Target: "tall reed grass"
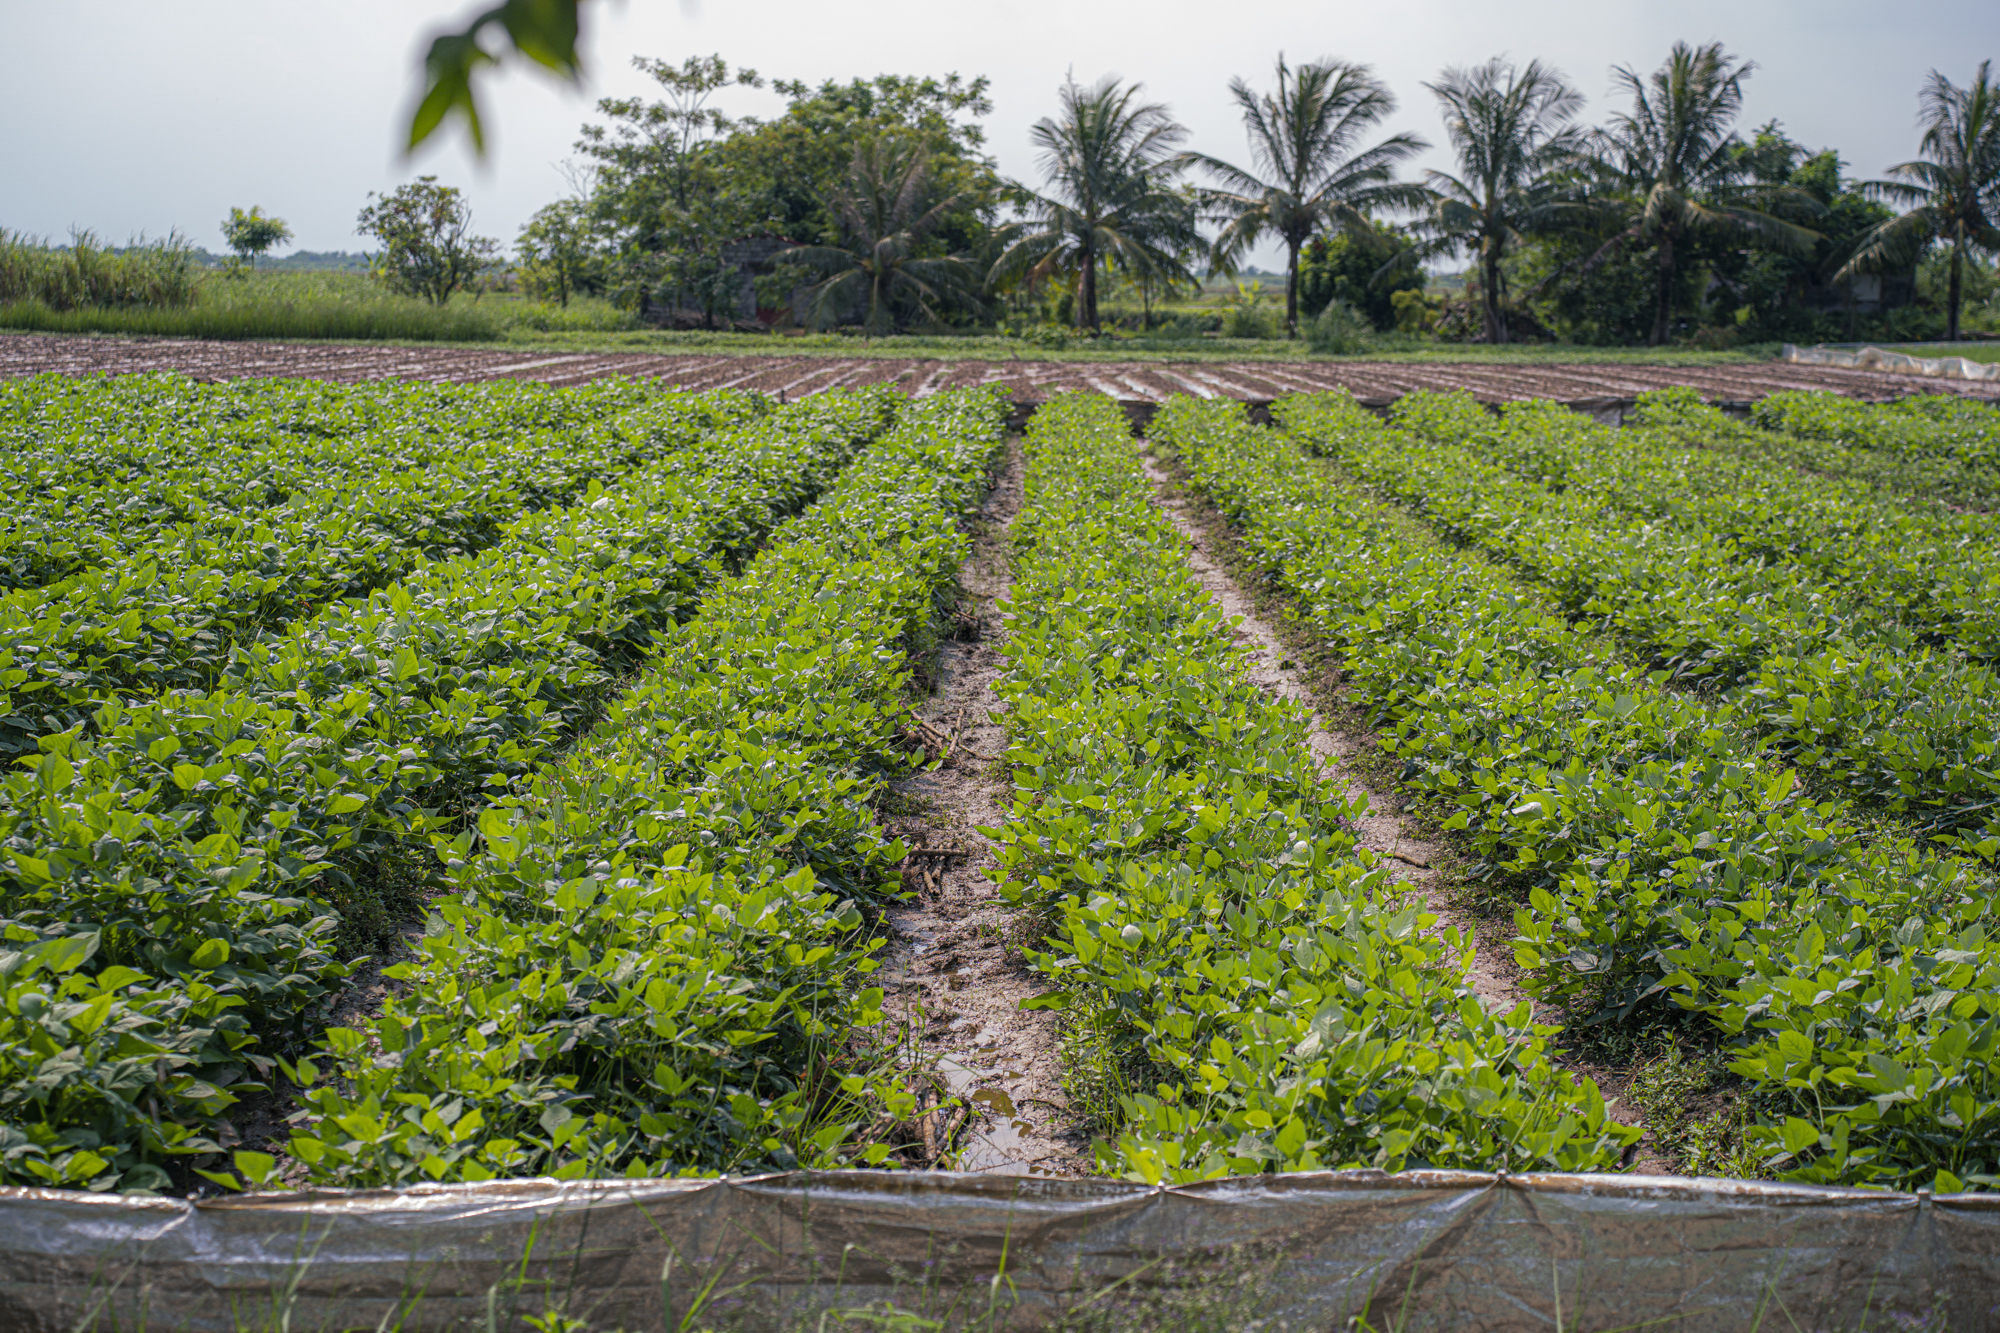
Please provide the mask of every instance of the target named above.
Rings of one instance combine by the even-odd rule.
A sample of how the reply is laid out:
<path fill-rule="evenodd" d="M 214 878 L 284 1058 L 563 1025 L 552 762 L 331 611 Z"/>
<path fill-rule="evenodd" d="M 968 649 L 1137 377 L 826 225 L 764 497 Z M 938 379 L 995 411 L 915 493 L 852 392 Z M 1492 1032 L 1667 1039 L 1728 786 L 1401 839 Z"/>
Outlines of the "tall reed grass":
<path fill-rule="evenodd" d="M 157 241 L 140 240 L 120 251 L 101 245 L 89 231 L 75 231 L 68 245 L 54 246 L 23 233 L 0 229 L 0 306 L 29 301 L 51 312 L 114 308 L 182 309 L 194 303 L 199 279 L 196 250 L 188 240 L 174 232 Z"/>
<path fill-rule="evenodd" d="M 390 292 L 370 274 L 349 271 L 271 272 L 201 268 L 189 263 L 186 299 L 126 303 L 53 300 L 33 283 L 12 284 L 0 277 L 0 328 L 45 332 L 156 335 L 227 340 L 272 339 L 480 342 L 549 334 L 613 333 L 641 328 L 638 318 L 598 298 L 575 299 L 567 309 L 545 306 L 505 292 L 461 293 L 443 307 Z M 21 238 L 0 236 L 0 274 L 48 264 L 47 256 L 70 252 L 17 243 Z"/>

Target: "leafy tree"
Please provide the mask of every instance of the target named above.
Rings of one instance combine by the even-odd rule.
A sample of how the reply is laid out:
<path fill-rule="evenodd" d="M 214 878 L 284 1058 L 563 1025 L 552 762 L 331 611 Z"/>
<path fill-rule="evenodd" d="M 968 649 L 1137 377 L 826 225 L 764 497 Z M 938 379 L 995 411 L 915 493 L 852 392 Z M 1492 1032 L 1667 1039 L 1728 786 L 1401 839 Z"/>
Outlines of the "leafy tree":
<path fill-rule="evenodd" d="M 975 119 L 991 112 L 987 80 L 886 75 L 809 87 L 802 82 L 775 81 L 772 86 L 790 100 L 784 114 L 767 122 L 747 118 L 727 140 L 717 145 L 717 163 L 741 193 L 753 225 L 764 232 L 805 243 L 837 243 L 844 227 L 833 200 L 846 186 L 856 151 L 885 135 L 924 146 L 932 186 L 939 196 L 957 200 L 925 244 L 937 254 L 974 250 L 991 231 L 1002 188 L 992 163 L 983 153 L 984 136 Z"/>
<path fill-rule="evenodd" d="M 1259 94 L 1237 77 L 1229 85 L 1249 134 L 1253 167 L 1247 170 L 1203 154 L 1187 154 L 1183 161 L 1200 166 L 1225 184 L 1202 192 L 1203 208 L 1225 223 L 1213 246 L 1212 266 L 1227 272 L 1268 232 L 1283 240 L 1287 248 L 1286 320 L 1288 337 L 1298 336 L 1299 251 L 1316 230 L 1334 225 L 1366 230 L 1371 209 L 1417 206 L 1423 195 L 1416 187 L 1392 183 L 1395 165 L 1430 146 L 1418 136 L 1398 133 L 1368 148 L 1359 147 L 1363 136 L 1396 108 L 1392 93 L 1363 65 L 1325 59 L 1290 70 L 1281 54 L 1276 65 L 1276 93 Z"/>
<path fill-rule="evenodd" d="M 673 305 L 701 310 L 711 326 L 740 293 L 740 276 L 722 260 L 722 245 L 745 232 L 752 216 L 740 185 L 715 159 L 715 144 L 736 130 L 737 123 L 709 104 L 716 93 L 730 86 L 760 87 L 763 81 L 753 69 L 732 69 L 720 56 L 690 58 L 678 66 L 657 59 L 635 58 L 633 66 L 652 76 L 665 93 L 661 100 L 603 99 L 597 107 L 612 123 L 584 126 L 577 148 L 593 165 L 592 211 L 598 224 L 614 238 L 615 293 L 622 304 L 642 308 L 657 293 L 666 293 Z"/>
<path fill-rule="evenodd" d="M 441 304 L 497 258 L 498 242 L 470 234 L 471 207 L 457 188 L 436 185 L 436 176 L 425 176 L 386 195 L 369 197 L 380 201 L 366 205 L 359 215 L 358 232 L 375 237 L 382 247 L 376 265 L 392 289 Z"/>
<path fill-rule="evenodd" d="M 1315 236 L 1304 249 L 1299 260 L 1298 309 L 1302 320 L 1311 320 L 1330 304 L 1340 303 L 1367 317 L 1378 331 L 1398 327 L 1396 295 L 1407 290 L 1423 291 L 1427 281 L 1420 263 L 1420 249 L 1390 225 L 1378 221 L 1365 229 L 1344 229 L 1332 235 Z"/>
<path fill-rule="evenodd" d="M 1982 61 L 1969 88 L 1958 88 L 1934 69 L 1920 97 L 1920 121 L 1925 127 L 1918 159 L 1890 168 L 1891 180 L 1869 182 L 1864 188 L 1871 197 L 1907 207 L 1907 211 L 1873 228 L 1841 271 L 1842 277 L 1887 263 L 1912 262 L 1932 241 L 1944 241 L 1951 253 L 1947 303 L 1947 340 L 1959 338 L 1963 269 L 1968 247 L 2000 252 L 2000 89 L 1990 79 L 1990 61 Z"/>
<path fill-rule="evenodd" d="M 542 207 L 522 229 L 516 244 L 517 262 L 524 286 L 530 295 L 554 299 L 565 309 L 571 294 L 601 287 L 603 262 L 597 248 L 589 209 L 585 202 L 567 198 Z"/>
<path fill-rule="evenodd" d="M 1741 81 L 1756 67 L 1727 55 L 1718 41 L 1699 48 L 1676 42 L 1665 63 L 1647 78 L 1624 66 L 1616 70 L 1616 80 L 1632 97 L 1632 112 L 1615 115 L 1609 127 L 1597 133 L 1591 171 L 1612 196 L 1608 206 L 1622 218 L 1622 228 L 1593 257 L 1593 265 L 1619 247 L 1652 246 L 1657 276 L 1655 312 L 1649 343 L 1666 342 L 1675 303 L 1679 250 L 1694 235 L 1707 231 L 1732 240 L 1754 240 L 1781 251 L 1808 252 L 1820 235 L 1754 205 L 1809 202 L 1810 197 L 1792 186 L 1774 187 L 1745 181 L 1750 172 L 1731 128 L 1742 107 Z"/>
<path fill-rule="evenodd" d="M 1715 249 L 1708 258 L 1718 291 L 1727 290 L 1741 305 L 1735 317 L 1753 335 L 1811 338 L 1833 336 L 1827 315 L 1806 311 L 1798 304 L 1810 284 L 1832 282 L 1867 232 L 1892 215 L 1887 208 L 1866 198 L 1844 178 L 1840 156 L 1831 148 L 1817 153 L 1790 139 L 1776 120 L 1761 126 L 1743 152 L 1752 179 L 1767 185 L 1788 185 L 1810 197 L 1810 204 L 1788 207 L 1781 197 L 1773 209 L 1795 221 L 1811 221 L 1822 236 L 1810 252 L 1757 249 L 1733 252 Z M 1847 334 L 1853 336 L 1856 316 L 1850 300 Z"/>
<path fill-rule="evenodd" d="M 886 136 L 857 146 L 847 182 L 833 200 L 844 233 L 840 244 L 799 246 L 781 253 L 779 258 L 825 275 L 810 289 L 808 323 L 819 329 L 836 322 L 843 311 L 859 304 L 865 308 L 863 328 L 872 337 L 893 332 L 898 308 L 910 308 L 936 319 L 942 303 L 976 300 L 976 278 L 959 256 L 925 257 L 920 247 L 960 200 L 950 195 L 934 201 L 930 157 L 923 144 Z"/>
<path fill-rule="evenodd" d="M 1069 80 L 1061 91 L 1061 114 L 1038 121 L 1030 136 L 1039 149 L 1047 194 L 1016 185 L 1014 201 L 1026 216 L 1004 229 L 990 280 L 998 283 L 1025 275 L 1031 282 L 1055 273 L 1073 277 L 1076 287 L 1075 315 L 1079 327 L 1101 332 L 1096 283 L 1101 266 L 1115 266 L 1136 280 L 1169 278 L 1193 281 L 1181 254 L 1197 233 L 1191 199 L 1172 185 L 1181 161 L 1173 149 L 1187 134 L 1162 104 L 1140 101 L 1142 86 L 1107 77 L 1087 90 Z"/>
<path fill-rule="evenodd" d="M 1459 169 L 1457 174 L 1432 170 L 1425 173 L 1434 198 L 1424 225 L 1433 254 L 1455 249 L 1470 253 L 1479 267 L 1482 310 L 1488 343 L 1508 342 L 1508 324 L 1502 313 L 1503 261 L 1527 234 L 1547 230 L 1564 216 L 1566 209 L 1557 178 L 1583 148 L 1584 136 L 1572 123 L 1584 100 L 1558 73 L 1533 60 L 1520 69 L 1500 57 L 1472 68 L 1448 68 L 1437 83 L 1425 85 L 1439 101 Z"/>
<path fill-rule="evenodd" d="M 226 243 L 241 258 L 248 259 L 253 269 L 257 258 L 278 243 L 292 239 L 292 233 L 285 220 L 264 215 L 258 205 L 247 212 L 232 206 L 230 216 L 220 225 Z"/>

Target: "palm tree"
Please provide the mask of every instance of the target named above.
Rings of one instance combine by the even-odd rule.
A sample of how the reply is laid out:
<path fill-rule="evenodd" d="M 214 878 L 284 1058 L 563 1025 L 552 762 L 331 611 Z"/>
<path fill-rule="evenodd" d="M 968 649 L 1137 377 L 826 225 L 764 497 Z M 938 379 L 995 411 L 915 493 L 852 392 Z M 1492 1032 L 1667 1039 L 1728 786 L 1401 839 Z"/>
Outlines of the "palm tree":
<path fill-rule="evenodd" d="M 1287 330 L 1296 337 L 1299 253 L 1318 228 L 1337 225 L 1365 231 L 1370 209 L 1419 206 L 1425 197 L 1420 187 L 1391 181 L 1396 164 L 1430 147 L 1426 140 L 1410 134 L 1396 134 L 1366 149 L 1358 147 L 1363 134 L 1395 110 L 1394 97 L 1366 66 L 1324 58 L 1291 71 L 1281 53 L 1276 64 L 1277 92 L 1259 95 L 1238 77 L 1229 84 L 1249 135 L 1254 171 L 1202 154 L 1186 154 L 1182 161 L 1200 166 L 1224 183 L 1224 188 L 1203 191 L 1204 206 L 1225 223 L 1212 248 L 1212 267 L 1228 270 L 1267 232 L 1281 238 L 1287 246 Z"/>
<path fill-rule="evenodd" d="M 1989 251 L 2000 250 L 2000 89 L 1990 79 L 1990 61 L 1981 61 L 1971 87 L 1960 90 L 1934 69 L 1920 97 L 1920 122 L 1926 127 L 1920 148 L 1923 158 L 1889 168 L 1890 181 L 1867 182 L 1862 189 L 1872 197 L 1907 206 L 1910 210 L 1866 232 L 1836 279 L 1849 279 L 1862 270 L 1887 263 L 1910 263 L 1932 240 L 1947 240 L 1951 247 L 1948 293 L 1947 339 L 1955 342 L 1959 335 L 1962 266 L 1968 244 Z"/>
<path fill-rule="evenodd" d="M 872 338 L 893 331 L 897 305 L 910 306 L 935 319 L 939 303 L 949 299 L 976 300 L 974 271 L 958 256 L 922 256 L 921 243 L 964 198 L 956 193 L 931 204 L 931 157 L 922 144 L 885 135 L 857 144 L 846 185 L 831 201 L 845 238 L 842 244 L 796 246 L 778 253 L 774 259 L 815 269 L 825 276 L 808 290 L 810 324 L 818 329 L 838 320 L 841 312 L 865 301 L 864 332 Z"/>
<path fill-rule="evenodd" d="M 1592 170 L 1618 195 L 1625 226 L 1590 259 L 1592 266 L 1620 245 L 1653 244 L 1657 256 L 1658 298 L 1651 344 L 1664 343 L 1669 333 L 1679 243 L 1696 231 L 1709 231 L 1725 237 L 1751 239 L 1794 253 L 1808 251 L 1821 236 L 1751 205 L 1758 203 L 1787 203 L 1813 213 L 1823 211 L 1817 200 L 1797 187 L 1745 184 L 1749 168 L 1731 127 L 1742 109 L 1741 81 L 1756 68 L 1752 62 L 1737 63 L 1717 42 L 1697 48 L 1677 42 L 1663 66 L 1647 79 L 1625 66 L 1615 70 L 1616 82 L 1633 97 L 1633 112 L 1614 116 L 1610 126 L 1597 134 Z"/>
<path fill-rule="evenodd" d="M 1556 72 L 1533 60 L 1520 70 L 1500 57 L 1469 69 L 1447 68 L 1438 83 L 1425 85 L 1440 101 L 1448 134 L 1460 165 L 1460 175 L 1433 170 L 1425 172 L 1434 200 L 1423 227 L 1435 251 L 1466 250 L 1475 255 L 1480 266 L 1486 337 L 1491 344 L 1509 341 L 1500 301 L 1502 258 L 1528 233 L 1545 229 L 1561 217 L 1566 207 L 1554 183 L 1556 173 L 1576 158 L 1586 142 L 1583 133 L 1571 124 L 1585 100 Z"/>
<path fill-rule="evenodd" d="M 1068 81 L 1062 91 L 1062 113 L 1038 122 L 1030 136 L 1039 149 L 1047 194 L 1016 186 L 1017 200 L 1028 216 L 1002 230 L 1002 249 L 991 271 L 994 282 L 1026 273 L 1033 280 L 1055 273 L 1073 275 L 1077 285 L 1077 326 L 1102 331 L 1097 302 L 1097 275 L 1101 266 L 1117 266 L 1139 281 L 1193 280 L 1181 256 L 1197 237 L 1189 197 L 1172 187 L 1179 166 L 1172 150 L 1187 134 L 1162 104 L 1139 101 L 1142 84 L 1124 85 L 1109 75 L 1088 90 Z"/>

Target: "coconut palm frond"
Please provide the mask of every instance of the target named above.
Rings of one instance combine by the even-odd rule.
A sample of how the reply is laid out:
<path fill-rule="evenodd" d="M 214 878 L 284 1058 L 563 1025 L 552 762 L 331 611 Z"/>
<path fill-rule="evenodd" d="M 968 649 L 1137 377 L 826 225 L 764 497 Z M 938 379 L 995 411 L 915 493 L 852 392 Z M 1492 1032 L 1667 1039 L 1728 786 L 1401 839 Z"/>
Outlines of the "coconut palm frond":
<path fill-rule="evenodd" d="M 1400 133 L 1364 148 L 1361 141 L 1396 108 L 1393 96 L 1367 66 L 1325 58 L 1293 68 L 1281 54 L 1275 67 L 1275 91 L 1261 93 L 1239 78 L 1231 81 L 1231 95 L 1241 112 L 1250 145 L 1250 169 L 1204 154 L 1184 154 L 1183 165 L 1200 167 L 1222 187 L 1201 193 L 1201 208 L 1223 226 L 1209 248 L 1211 267 L 1228 272 L 1267 233 L 1282 239 L 1287 247 L 1287 329 L 1295 337 L 1298 323 L 1298 262 L 1300 249 L 1315 232 L 1328 227 L 1364 225 L 1369 212 L 1422 208 L 1429 198 L 1423 186 L 1393 182 L 1394 167 L 1430 147 L 1418 136 Z"/>
<path fill-rule="evenodd" d="M 1934 69 L 1919 94 L 1920 120 L 1926 128 L 1920 143 L 1921 158 L 1889 168 L 1889 179 L 1867 182 L 1861 187 L 1868 196 L 1907 210 L 1866 233 L 1835 277 L 1843 281 L 1859 273 L 1912 263 L 1929 244 L 1944 243 L 1951 251 L 1947 299 L 1947 339 L 1959 337 L 1963 264 L 1968 247 L 2000 253 L 2000 87 L 1991 78 L 1991 61 L 1981 61 L 1969 86 L 1959 88 Z"/>
<path fill-rule="evenodd" d="M 829 328 L 857 305 L 863 305 L 863 329 L 871 338 L 894 331 L 898 307 L 935 319 L 946 302 L 977 303 L 973 272 L 961 257 L 923 254 L 923 242 L 964 199 L 956 193 L 932 201 L 930 154 L 920 143 L 890 134 L 857 144 L 846 184 L 831 202 L 843 234 L 840 243 L 795 246 L 779 253 L 776 259 L 808 268 L 825 275 L 806 292 L 806 322 L 813 328 Z"/>

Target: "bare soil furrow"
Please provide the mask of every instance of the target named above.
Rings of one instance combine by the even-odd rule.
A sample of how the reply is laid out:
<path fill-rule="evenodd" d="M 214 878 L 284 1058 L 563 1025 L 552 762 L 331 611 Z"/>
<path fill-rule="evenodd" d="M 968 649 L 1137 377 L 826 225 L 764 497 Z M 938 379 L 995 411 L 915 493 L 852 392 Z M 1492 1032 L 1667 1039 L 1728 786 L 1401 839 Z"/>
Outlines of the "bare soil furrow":
<path fill-rule="evenodd" d="M 1023 461 L 1018 442 L 975 523 L 973 552 L 961 570 L 956 633 L 941 646 L 931 676 L 935 686 L 918 711 L 918 738 L 938 762 L 894 784 L 884 822 L 913 848 L 905 879 L 917 896 L 887 913 L 892 948 L 886 969 L 892 1009 L 919 1028 L 923 1049 L 951 1094 L 965 1101 L 967 1114 L 937 1163 L 960 1170 L 1001 1174 L 1075 1175 L 1088 1173 L 1087 1138 L 1072 1129 L 1062 1078 L 1060 1033 L 1054 1013 L 1021 1010 L 1021 1002 L 1045 989 L 1020 953 L 1015 914 L 997 899 L 991 875 L 993 844 L 979 829 L 1005 823 L 1013 792 L 1004 767 L 1006 735 L 993 685 L 1006 667 L 999 649 L 1006 630 L 995 602 L 1009 590 L 1007 528 L 1022 504 Z"/>
<path fill-rule="evenodd" d="M 1394 876 L 1438 915 L 1442 927 L 1457 928 L 1466 939 L 1478 939 L 1481 920 L 1453 906 L 1445 892 L 1441 869 L 1446 855 L 1361 780 L 1354 766 L 1357 758 L 1374 750 L 1374 735 L 1330 725 L 1280 637 L 1223 566 L 1219 518 L 1211 514 L 1204 523 L 1171 479 L 1150 459 L 1146 465 L 1162 507 L 1193 547 L 1188 562 L 1225 616 L 1234 620 L 1236 640 L 1252 655 L 1251 680 L 1269 694 L 1302 705 L 1311 715 L 1308 743 L 1320 763 L 1323 778 L 1349 799 L 1363 798 L 1368 808 L 1354 823 L 1360 844 L 1393 861 Z M 1468 975 L 1468 985 L 1484 1005 L 1508 1012 L 1526 999 L 1512 979 L 1512 968 L 1493 961 L 1503 955 L 1481 940 Z"/>

